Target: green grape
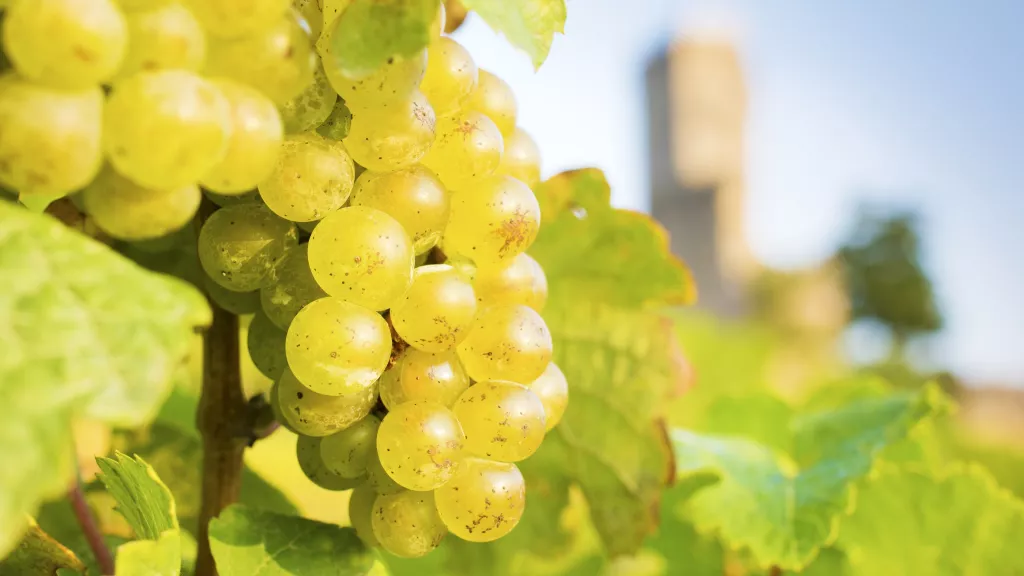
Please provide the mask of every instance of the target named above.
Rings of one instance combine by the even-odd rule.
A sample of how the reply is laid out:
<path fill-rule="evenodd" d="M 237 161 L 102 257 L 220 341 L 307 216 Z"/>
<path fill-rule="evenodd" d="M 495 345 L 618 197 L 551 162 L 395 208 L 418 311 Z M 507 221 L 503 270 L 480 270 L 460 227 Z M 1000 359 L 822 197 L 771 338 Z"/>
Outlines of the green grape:
<path fill-rule="evenodd" d="M 392 495 L 379 495 L 374 502 L 371 524 L 375 536 L 382 547 L 394 555 L 405 558 L 415 558 L 424 556 L 438 546 L 448 532 L 436 511 L 433 493 L 405 491 Z"/>
<path fill-rule="evenodd" d="M 318 0 L 322 8 L 322 28 L 320 34 L 314 36 L 317 40 L 317 49 L 323 55 L 330 55 L 329 38 L 329 32 L 333 30 L 336 21 L 341 14 L 354 0 Z"/>
<path fill-rule="evenodd" d="M 203 275 L 203 287 L 212 302 L 219 307 L 235 315 L 253 314 L 260 309 L 259 291 L 237 292 L 226 289 L 217 284 L 207 276 Z"/>
<path fill-rule="evenodd" d="M 566 378 L 558 366 L 552 362 L 547 367 L 543 373 L 528 386 L 538 397 L 541 401 L 545 410 L 546 429 L 551 430 L 559 423 L 567 407 L 569 391 Z"/>
<path fill-rule="evenodd" d="M 338 475 L 349 478 L 356 478 L 365 476 L 370 453 L 376 450 L 376 437 L 380 419 L 370 413 L 364 418 L 345 429 L 324 438 L 320 446 L 322 460 L 327 468 L 332 472 Z"/>
<path fill-rule="evenodd" d="M 313 277 L 308 264 L 308 244 L 303 244 L 291 250 L 277 263 L 274 273 L 275 282 L 262 288 L 259 292 L 258 300 L 266 314 L 275 325 L 284 330 L 288 328 L 296 314 L 308 304 L 327 295 L 319 286 Z"/>
<path fill-rule="evenodd" d="M 333 88 L 345 101 L 353 112 L 357 110 L 376 109 L 386 104 L 407 101 L 416 94 L 427 64 L 427 50 L 423 51 L 411 58 L 396 57 L 370 75 L 359 77 L 351 77 L 344 74 L 335 59 L 329 55 L 324 55 L 323 60 L 324 71 Z M 321 48 L 321 55 L 325 54 Z"/>
<path fill-rule="evenodd" d="M 355 488 L 350 497 L 348 511 L 351 525 L 362 542 L 368 547 L 372 548 L 380 545 L 373 533 L 372 524 L 373 505 L 378 495 L 371 486 L 365 484 Z"/>
<path fill-rule="evenodd" d="M 444 116 L 452 113 L 461 108 L 478 84 L 478 69 L 468 50 L 450 37 L 441 37 L 429 46 L 426 70 L 420 88 L 427 98 L 438 116 Z"/>
<path fill-rule="evenodd" d="M 141 71 L 152 71 L 162 69 L 181 69 L 193 71 L 199 71 L 204 63 L 206 48 L 206 36 L 199 23 L 190 11 L 177 2 L 149 10 L 128 13 L 126 17 L 128 29 L 128 48 L 114 79 L 122 79 Z"/>
<path fill-rule="evenodd" d="M 220 79 L 213 81 L 229 102 L 233 129 L 223 158 L 201 178 L 201 182 L 204 187 L 222 194 L 244 194 L 270 175 L 281 150 L 283 137 L 283 128 L 279 113 L 275 105 L 257 90 L 249 86 L 228 79 Z"/>
<path fill-rule="evenodd" d="M 119 4 L 122 10 L 126 12 L 152 10 L 166 5 L 173 0 L 115 0 L 117 4 Z"/>
<path fill-rule="evenodd" d="M 278 105 L 284 105 L 300 94 L 313 80 L 316 61 L 307 32 L 302 27 L 294 14 L 289 13 L 275 22 L 271 27 L 262 29 L 250 35 L 235 39 L 210 39 L 205 74 L 212 76 L 223 76 L 255 87 Z M 193 0 L 202 3 L 208 0 Z"/>
<path fill-rule="evenodd" d="M 478 269 L 474 279 L 474 288 L 480 308 L 501 304 L 522 304 L 530 307 L 539 312 L 543 311 L 548 295 L 548 286 L 543 268 L 534 259 L 524 252 L 498 266 Z"/>
<path fill-rule="evenodd" d="M 315 130 L 321 135 L 329 139 L 339 141 L 343 140 L 350 130 L 352 118 L 352 114 L 343 99 L 338 98 L 335 103 L 333 109 L 327 119 Z M 357 178 L 359 174 L 358 169 L 356 174 Z"/>
<path fill-rule="evenodd" d="M 290 425 L 303 435 L 321 437 L 330 435 L 345 429 L 367 416 L 377 400 L 377 389 L 374 383 L 360 390 L 353 388 L 351 393 L 338 396 L 330 396 L 319 394 L 302 385 L 290 370 L 285 370 L 277 385 L 281 412 Z"/>
<path fill-rule="evenodd" d="M 471 93 L 466 104 L 466 109 L 476 111 L 485 115 L 493 121 L 499 129 L 505 139 L 506 155 L 509 145 L 508 140 L 516 130 L 516 123 L 518 108 L 515 96 L 511 88 L 504 80 L 493 74 L 481 69 L 476 89 Z"/>
<path fill-rule="evenodd" d="M 326 216 L 314 230 L 309 241 L 309 262 L 314 278 L 328 294 L 373 310 L 386 310 L 398 301 L 411 284 L 414 255 L 411 243 L 400 223 L 382 211 L 360 206 L 341 208 Z"/>
<path fill-rule="evenodd" d="M 523 182 L 532 189 L 540 182 L 540 169 L 541 159 L 539 149 L 530 135 L 520 128 L 516 128 L 515 132 L 506 139 L 504 151 L 501 162 L 495 174 L 511 176 Z"/>
<path fill-rule="evenodd" d="M 412 284 L 407 292 L 390 310 L 390 317 L 397 334 L 413 347 L 429 352 L 440 352 L 452 349 L 466 336 L 466 331 L 472 323 L 477 309 L 476 297 L 471 283 L 457 270 L 450 265 L 439 264 L 417 267 L 414 272 Z"/>
<path fill-rule="evenodd" d="M 354 179 L 354 168 L 352 160 L 341 143 L 324 138 L 315 132 L 288 136 L 281 147 L 280 154 L 268 177 L 259 184 L 260 195 L 271 210 L 288 220 L 305 222 L 318 220 L 343 206 L 351 193 Z"/>
<path fill-rule="evenodd" d="M 366 206 L 386 212 L 400 223 L 411 238 L 415 252 L 420 255 L 430 250 L 440 238 L 448 219 L 449 197 L 439 179 L 428 169 L 418 164 L 403 170 L 385 173 L 366 171 L 356 180 L 350 202 L 351 206 Z"/>
<path fill-rule="evenodd" d="M 552 340 L 546 324 L 537 312 L 525 305 L 499 305 L 486 308 L 479 312 L 467 336 L 457 348 L 459 357 L 471 378 L 477 381 L 488 380 L 506 380 L 529 383 L 541 375 L 551 360 L 552 352 Z"/>
<path fill-rule="evenodd" d="M 479 112 L 471 111 L 463 111 L 455 115 L 439 118 L 436 124 L 436 138 L 432 147 L 422 159 L 422 163 L 433 171 L 441 180 L 449 191 L 470 190 L 474 185 L 494 172 L 500 164 L 503 147 L 501 134 L 494 122 Z"/>
<path fill-rule="evenodd" d="M 180 69 L 138 73 L 116 84 L 104 108 L 103 145 L 110 161 L 118 171 L 142 185 L 157 188 L 172 188 L 195 183 L 225 156 L 232 129 L 231 105 L 216 85 L 191 72 Z"/>
<path fill-rule="evenodd" d="M 533 454 L 541 444 L 546 431 L 544 407 L 541 401 L 530 389 L 517 383 L 504 381 L 482 381 L 472 386 L 461 395 L 452 410 L 463 427 L 466 437 L 466 453 L 502 462 L 515 462 L 523 460 Z"/>
<path fill-rule="evenodd" d="M 258 190 L 250 190 L 241 194 L 220 194 L 203 189 L 203 192 L 206 197 L 217 206 L 222 207 L 241 204 L 256 203 L 262 204 L 262 200 L 259 195 Z"/>
<path fill-rule="evenodd" d="M 410 99 L 396 103 L 392 107 L 375 110 L 358 109 L 354 111 L 348 133 L 343 141 L 355 161 L 369 170 L 380 172 L 389 172 L 412 166 L 427 154 L 434 140 L 435 115 L 430 105 L 421 93 L 416 92 Z"/>
<path fill-rule="evenodd" d="M 532 245 L 539 230 L 541 215 L 539 205 L 533 192 L 521 182 L 508 176 L 493 176 L 479 182 L 475 189 L 464 194 L 458 193 L 452 196 L 449 218 L 442 241 L 445 253 L 471 259 L 478 267 L 499 266 L 505 262 L 509 262 Z"/>
<path fill-rule="evenodd" d="M 267 30 L 285 14 L 289 7 L 289 0 L 183 0 L 211 35 L 226 38 L 235 38 L 254 34 Z"/>
<path fill-rule="evenodd" d="M 278 385 L 276 380 L 272 385 L 268 393 L 269 401 L 276 421 L 285 429 L 295 434 L 299 434 L 291 425 L 284 416 L 281 410 L 278 392 Z"/>
<path fill-rule="evenodd" d="M 285 349 L 286 333 L 271 322 L 264 313 L 256 311 L 249 325 L 247 335 L 247 349 L 251 359 L 259 371 L 268 378 L 276 382 L 281 379 L 287 367 L 287 363 Z"/>
<path fill-rule="evenodd" d="M 4 51 L 21 76 L 36 83 L 63 89 L 82 89 L 91 88 L 110 79 L 121 64 L 128 42 L 128 30 L 124 16 L 111 0 L 35 0 L 15 2 L 6 8 L 2 34 Z"/>
<path fill-rule="evenodd" d="M 389 361 L 392 347 L 390 330 L 385 320 L 377 313 L 352 303 L 337 298 L 325 297 L 309 303 L 296 314 L 287 332 L 287 355 L 289 367 L 304 386 L 321 395 L 333 396 L 350 395 L 372 388 L 385 369 Z"/>
<path fill-rule="evenodd" d="M 396 494 L 405 490 L 405 489 L 393 480 L 384 469 L 381 463 L 378 452 L 375 449 L 368 457 L 366 474 L 367 478 L 367 485 L 373 488 L 378 495 L 385 495 Z"/>
<path fill-rule="evenodd" d="M 69 193 L 84 186 L 95 177 L 102 165 L 101 131 L 103 107 L 103 93 L 98 87 L 75 91 L 55 90 L 35 85 L 10 73 L 0 77 L 0 183 L 24 194 L 52 195 Z"/>
<path fill-rule="evenodd" d="M 440 517 L 448 529 L 458 537 L 471 542 L 488 542 L 496 540 L 512 531 L 522 517 L 526 502 L 526 490 L 524 478 L 515 464 L 472 458 L 467 458 L 457 474 L 449 483 L 434 492 L 436 506 Z"/>
<path fill-rule="evenodd" d="M 86 210 L 96 225 L 110 236 L 125 240 L 139 240 L 159 237 L 180 229 L 192 219 L 201 202 L 201 194 L 197 186 L 190 184 L 167 190 L 159 190 L 141 186 L 119 174 L 107 164 L 100 173 L 84 190 L 84 201 Z"/>
<path fill-rule="evenodd" d="M 462 428 L 452 411 L 438 403 L 429 401 L 411 401 L 399 405 L 389 411 L 380 424 L 376 441 L 377 451 L 383 468 L 393 480 L 407 489 L 423 491 L 432 490 L 444 484 L 453 476 L 462 458 L 464 435 Z"/>
<path fill-rule="evenodd" d="M 246 203 L 223 207 L 213 213 L 203 225 L 198 238 L 198 247 L 200 262 L 204 270 L 215 282 L 228 289 L 243 292 L 259 289 L 273 281 L 272 272 L 277 262 L 290 249 L 297 245 L 297 232 L 291 223 L 277 216 L 261 203 Z"/>
<path fill-rule="evenodd" d="M 422 351 L 410 347 L 404 351 L 392 367 L 388 369 L 379 381 L 379 393 L 381 399 L 389 411 L 408 401 L 429 400 L 450 408 L 458 398 L 470 385 L 469 379 L 455 353 L 451 351 L 436 354 Z"/>
<path fill-rule="evenodd" d="M 316 485 L 328 490 L 337 491 L 349 490 L 357 487 L 363 483 L 364 479 L 352 479 L 339 476 L 330 471 L 323 463 L 320 452 L 320 445 L 323 438 L 306 436 L 299 434 L 296 445 L 296 458 L 303 473 Z"/>
<path fill-rule="evenodd" d="M 297 13 L 304 19 L 309 28 L 309 34 L 312 39 L 318 39 L 322 32 L 324 20 L 320 5 L 321 0 L 292 0 L 292 6 Z"/>
<path fill-rule="evenodd" d="M 331 115 L 337 100 L 337 95 L 329 84 L 321 66 L 318 61 L 312 81 L 300 94 L 281 106 L 281 113 L 285 130 L 289 134 L 301 133 L 316 129 Z"/>

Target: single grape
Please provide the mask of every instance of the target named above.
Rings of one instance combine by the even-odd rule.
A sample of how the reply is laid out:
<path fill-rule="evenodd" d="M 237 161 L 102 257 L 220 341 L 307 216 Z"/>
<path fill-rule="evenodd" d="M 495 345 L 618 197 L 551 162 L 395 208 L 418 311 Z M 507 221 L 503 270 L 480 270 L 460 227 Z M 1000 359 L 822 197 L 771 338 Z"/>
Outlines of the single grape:
<path fill-rule="evenodd" d="M 414 271 L 412 284 L 407 292 L 390 310 L 390 317 L 397 334 L 413 347 L 429 352 L 440 352 L 452 349 L 466 336 L 466 332 L 473 321 L 477 308 L 476 298 L 472 285 L 458 270 L 447 264 L 420 266 Z"/>
<path fill-rule="evenodd" d="M 506 380 L 529 383 L 541 375 L 551 360 L 552 352 L 552 340 L 546 324 L 536 311 L 524 305 L 499 305 L 486 308 L 478 313 L 468 335 L 458 347 L 458 355 L 470 377 L 477 381 L 488 380 Z"/>
<path fill-rule="evenodd" d="M 444 116 L 452 113 L 461 108 L 478 84 L 478 69 L 472 57 L 467 49 L 450 37 L 441 37 L 431 44 L 428 49 L 427 67 L 420 88 L 427 98 L 438 116 Z"/>
<path fill-rule="evenodd" d="M 328 215 L 315 228 L 309 240 L 309 262 L 314 278 L 328 294 L 373 310 L 386 310 L 398 301 L 411 284 L 414 256 L 411 243 L 400 223 L 382 211 L 361 206 L 345 207 Z"/>
<path fill-rule="evenodd" d="M 224 158 L 232 131 L 232 117 L 230 103 L 215 84 L 185 70 L 162 70 L 136 74 L 116 84 L 104 108 L 103 137 L 104 147 L 110 161 L 119 172 L 142 185 L 157 188 L 173 188 L 194 183 Z"/>
<path fill-rule="evenodd" d="M 341 14 L 354 0 L 317 0 L 320 5 L 322 16 L 322 27 L 320 33 L 313 36 L 317 41 L 317 48 L 319 52 L 323 48 L 322 54 L 330 54 L 329 45 L 329 33 L 332 31 L 336 21 Z"/>
<path fill-rule="evenodd" d="M 449 217 L 442 242 L 446 255 L 460 256 L 470 259 L 479 267 L 498 266 L 505 262 L 509 262 L 532 245 L 539 230 L 541 214 L 537 200 L 532 191 L 521 182 L 508 176 L 493 176 L 480 181 L 475 189 L 464 194 L 453 194 Z"/>
<path fill-rule="evenodd" d="M 385 495 L 396 494 L 406 490 L 393 480 L 384 469 L 381 463 L 378 452 L 375 449 L 368 457 L 366 474 L 367 478 L 367 485 L 373 488 L 378 495 Z"/>
<path fill-rule="evenodd" d="M 330 396 L 351 395 L 371 388 L 387 366 L 391 354 L 392 342 L 387 322 L 377 313 L 352 303 L 335 298 L 325 297 L 311 302 L 297 313 L 287 331 L 286 351 L 289 367 L 304 386 L 320 394 Z"/>
<path fill-rule="evenodd" d="M 412 166 L 427 154 L 434 140 L 435 116 L 432 108 L 423 95 L 417 91 L 409 99 L 398 102 L 389 107 L 372 110 L 355 108 L 347 136 L 343 141 L 355 161 L 369 170 L 387 172 Z"/>
<path fill-rule="evenodd" d="M 515 462 L 523 460 L 533 454 L 541 444 L 546 431 L 544 407 L 541 401 L 530 389 L 517 383 L 504 381 L 482 381 L 472 386 L 462 394 L 452 409 L 466 433 L 466 453 L 503 462 Z"/>
<path fill-rule="evenodd" d="M 403 558 L 415 558 L 423 556 L 438 546 L 448 532 L 436 511 L 433 493 L 406 491 L 391 495 L 380 495 L 375 499 L 371 523 L 373 532 L 381 546 L 390 553 Z"/>
<path fill-rule="evenodd" d="M 250 291 L 259 289 L 271 282 L 273 268 L 286 252 L 297 245 L 297 232 L 291 223 L 277 216 L 261 203 L 246 203 L 224 207 L 213 213 L 203 225 L 198 240 L 198 247 L 200 262 L 205 272 L 220 285 L 231 290 Z"/>
<path fill-rule="evenodd" d="M 496 170 L 496 174 L 511 176 L 523 182 L 532 189 L 540 182 L 541 160 L 540 152 L 533 138 L 521 128 L 516 128 L 513 134 L 507 137 L 501 162 Z"/>
<path fill-rule="evenodd" d="M 478 269 L 474 279 L 474 286 L 479 308 L 501 304 L 522 304 L 530 307 L 539 312 L 543 310 L 548 294 L 548 287 L 546 277 L 542 267 L 534 259 L 524 252 L 498 266 Z"/>
<path fill-rule="evenodd" d="M 281 379 L 287 367 L 285 349 L 286 333 L 271 322 L 264 313 L 256 312 L 249 325 L 247 333 L 247 349 L 253 363 L 262 374 L 275 382 Z"/>
<path fill-rule="evenodd" d="M 289 0 L 183 0 L 211 35 L 226 38 L 235 38 L 261 32 L 271 27 L 285 14 L 289 7 Z"/>
<path fill-rule="evenodd" d="M 258 291 L 240 292 L 232 291 L 222 287 L 207 276 L 203 274 L 203 287 L 212 302 L 219 307 L 235 315 L 241 315 L 252 314 L 260 310 L 260 299 Z M 281 352 L 283 353 L 283 344 Z"/>
<path fill-rule="evenodd" d="M 323 28 L 324 19 L 320 4 L 322 0 L 292 0 L 292 6 L 296 11 L 308 25 L 310 37 L 315 40 L 319 38 Z"/>
<path fill-rule="evenodd" d="M 321 66 L 318 61 L 312 81 L 303 91 L 291 100 L 281 106 L 281 113 L 285 130 L 288 134 L 296 134 L 316 129 L 330 116 L 337 100 L 337 95 L 329 84 Z"/>
<path fill-rule="evenodd" d="M 471 542 L 490 542 L 508 534 L 517 525 L 523 514 L 526 502 L 526 490 L 524 478 L 515 464 L 468 457 L 454 478 L 447 484 L 434 492 L 436 506 L 440 517 L 448 529 L 458 537 Z"/>
<path fill-rule="evenodd" d="M 151 10 L 166 5 L 173 0 L 116 0 L 123 11 L 127 12 Z"/>
<path fill-rule="evenodd" d="M 119 174 L 108 164 L 85 189 L 83 198 L 87 212 L 99 228 L 113 237 L 125 240 L 139 240 L 159 237 L 180 229 L 191 221 L 201 201 L 201 194 L 197 186 L 190 184 L 167 190 L 153 189 L 141 186 Z"/>
<path fill-rule="evenodd" d="M 203 192 L 206 197 L 217 206 L 222 207 L 240 204 L 254 203 L 258 203 L 262 204 L 262 201 L 257 190 L 252 190 L 239 194 L 232 194 L 228 195 L 215 193 L 204 189 Z"/>
<path fill-rule="evenodd" d="M 427 64 L 427 54 L 426 50 L 411 58 L 396 57 L 370 75 L 358 77 L 349 76 L 342 72 L 336 60 L 320 49 L 325 73 L 331 85 L 353 111 L 378 108 L 389 103 L 407 101 L 417 92 Z M 325 44 L 322 37 L 318 49 Z"/>
<path fill-rule="evenodd" d="M 435 353 L 424 352 L 410 347 L 404 351 L 392 367 L 388 369 L 379 381 L 379 393 L 381 399 L 389 411 L 408 401 L 429 400 L 450 408 L 470 384 L 469 378 L 465 372 L 454 351 Z"/>
<path fill-rule="evenodd" d="M 351 127 L 352 115 L 349 109 L 343 99 L 338 98 L 335 103 L 333 109 L 330 114 L 316 130 L 321 135 L 331 140 L 341 141 L 346 137 Z M 359 176 L 358 170 L 355 176 Z"/>
<path fill-rule="evenodd" d="M 511 88 L 504 80 L 493 74 L 481 69 L 476 89 L 471 94 L 466 104 L 466 109 L 480 112 L 492 120 L 499 129 L 505 141 L 506 150 L 510 145 L 508 139 L 515 133 L 518 108 L 515 96 Z"/>
<path fill-rule="evenodd" d="M 349 478 L 356 478 L 365 476 L 370 453 L 376 450 L 376 437 L 380 419 L 370 413 L 364 418 L 345 429 L 324 438 L 320 445 L 321 456 L 326 467 L 332 472 L 338 475 Z"/>
<path fill-rule="evenodd" d="M 376 445 L 381 464 L 390 477 L 403 487 L 412 490 L 432 490 L 446 483 L 455 472 L 462 457 L 464 436 L 461 426 L 452 411 L 440 404 L 429 401 L 414 401 L 401 404 L 389 411 L 382 421 L 377 436 Z"/>
<path fill-rule="evenodd" d="M 421 162 L 437 175 L 448 190 L 454 192 L 465 190 L 472 192 L 474 185 L 494 172 L 501 162 L 503 143 L 501 134 L 494 122 L 479 112 L 471 111 L 464 111 L 438 119 L 435 128 L 436 138 L 432 146 Z"/>
<path fill-rule="evenodd" d="M 286 369 L 278 383 L 278 400 L 282 414 L 293 428 L 303 435 L 321 437 L 331 435 L 347 428 L 365 417 L 376 403 L 377 391 L 375 382 L 361 390 L 353 388 L 351 393 L 338 396 L 328 396 L 316 393 L 302 385 L 290 370 Z"/>
<path fill-rule="evenodd" d="M 305 436 L 300 434 L 297 439 L 296 450 L 296 457 L 303 473 L 315 484 L 327 490 L 340 491 L 356 488 L 365 481 L 361 478 L 354 479 L 342 477 L 331 472 L 322 462 L 320 446 L 323 438 Z"/>
<path fill-rule="evenodd" d="M 91 88 L 110 79 L 121 64 L 128 42 L 128 28 L 124 17 L 112 0 L 35 0 L 15 2 L 6 8 L 2 33 L 4 51 L 21 76 L 36 83 L 63 89 L 82 89 Z"/>
<path fill-rule="evenodd" d="M 303 244 L 290 251 L 276 264 L 273 283 L 263 287 L 259 292 L 258 300 L 262 305 L 263 310 L 273 323 L 283 330 L 287 330 L 296 314 L 304 307 L 315 300 L 327 296 L 315 281 L 309 268 L 307 252 L 309 245 Z"/>
<path fill-rule="evenodd" d="M 434 31 L 435 35 L 431 38 L 431 43 L 437 42 L 441 38 L 443 37 L 445 31 L 446 15 L 446 8 L 444 0 L 438 3 L 438 9 L 433 20 L 432 21 L 429 29 Z"/>
<path fill-rule="evenodd" d="M 556 426 L 562 418 L 568 403 L 569 390 L 566 378 L 558 366 L 552 361 L 541 375 L 528 386 L 540 399 L 545 409 L 546 430 L 550 430 Z"/>
<path fill-rule="evenodd" d="M 219 79 L 214 82 L 229 103 L 231 111 L 232 131 L 224 157 L 202 177 L 201 182 L 204 187 L 221 194 L 244 194 L 268 177 L 278 159 L 283 138 L 283 130 L 280 116 L 276 106 L 259 91 L 249 86 L 228 79 Z"/>
<path fill-rule="evenodd" d="M 278 392 L 278 386 L 277 382 L 274 382 L 268 392 L 269 403 L 270 403 L 275 419 L 283 428 L 295 434 L 299 434 L 291 425 L 284 416 L 281 410 Z"/>
<path fill-rule="evenodd" d="M 102 165 L 101 133 L 103 106 L 103 92 L 97 87 L 74 91 L 57 90 L 38 86 L 9 73 L 0 78 L 0 184 L 25 194 L 54 195 L 69 193 L 84 186 L 95 177 Z"/>
<path fill-rule="evenodd" d="M 127 13 L 128 47 L 114 79 L 123 79 L 141 71 L 151 71 L 163 69 L 181 69 L 193 71 L 199 71 L 204 63 L 206 48 L 206 37 L 203 29 L 190 11 L 180 4 L 171 3 L 148 10 Z"/>
<path fill-rule="evenodd" d="M 350 497 L 348 511 L 351 525 L 362 542 L 368 547 L 372 548 L 380 545 L 373 533 L 372 524 L 373 505 L 378 495 L 371 486 L 365 484 L 355 488 Z"/>
<path fill-rule="evenodd" d="M 387 173 L 366 171 L 356 180 L 350 202 L 351 206 L 366 206 L 386 212 L 400 223 L 411 238 L 415 252 L 420 255 L 431 249 L 440 238 L 448 219 L 449 207 L 449 196 L 438 178 L 428 169 L 420 165 L 415 165 L 405 169 Z"/>
<path fill-rule="evenodd" d="M 268 177 L 259 184 L 260 195 L 269 208 L 282 217 L 294 221 L 306 222 L 318 220 L 343 206 L 351 193 L 354 180 L 354 168 L 352 160 L 341 143 L 323 138 L 314 131 L 301 134 L 288 136 L 285 140 L 276 163 Z"/>

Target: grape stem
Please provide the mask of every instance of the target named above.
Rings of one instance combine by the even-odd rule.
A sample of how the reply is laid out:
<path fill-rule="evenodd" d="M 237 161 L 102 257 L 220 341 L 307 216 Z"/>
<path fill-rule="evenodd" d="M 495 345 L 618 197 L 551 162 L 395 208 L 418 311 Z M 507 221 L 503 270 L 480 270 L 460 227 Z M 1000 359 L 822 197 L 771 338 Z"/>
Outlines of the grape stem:
<path fill-rule="evenodd" d="M 75 478 L 68 492 L 68 497 L 77 521 L 90 548 L 102 575 L 114 575 L 114 561 L 110 550 L 107 546 L 102 533 L 94 516 L 85 498 L 80 474 L 76 462 Z"/>

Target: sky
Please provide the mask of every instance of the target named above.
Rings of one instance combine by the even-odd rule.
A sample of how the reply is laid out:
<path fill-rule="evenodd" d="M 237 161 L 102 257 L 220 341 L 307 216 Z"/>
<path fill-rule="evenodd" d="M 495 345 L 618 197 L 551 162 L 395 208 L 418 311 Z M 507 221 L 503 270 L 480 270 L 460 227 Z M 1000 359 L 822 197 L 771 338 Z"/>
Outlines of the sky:
<path fill-rule="evenodd" d="M 469 48 L 480 65 L 511 82 L 520 105 L 520 124 L 539 141 L 546 176 L 572 167 L 595 166 L 606 171 L 616 206 L 643 211 L 648 207 L 646 116 L 643 79 L 646 63 L 676 36 L 729 38 L 739 50 L 749 93 L 746 145 L 747 237 L 755 255 L 767 265 L 782 268 L 810 265 L 830 255 L 849 230 L 857 204 L 866 201 L 915 210 L 922 216 L 925 261 L 947 317 L 945 330 L 927 346 L 932 360 L 977 383 L 1024 386 L 1024 214 L 1024 39 L 1015 26 L 1024 19 L 1024 2 L 1002 0 L 889 3 L 883 0 L 817 3 L 788 0 L 636 0 L 626 10 L 620 0 L 569 0 L 565 37 L 556 37 L 548 60 L 536 73 L 529 61 L 473 15 L 455 37 Z"/>

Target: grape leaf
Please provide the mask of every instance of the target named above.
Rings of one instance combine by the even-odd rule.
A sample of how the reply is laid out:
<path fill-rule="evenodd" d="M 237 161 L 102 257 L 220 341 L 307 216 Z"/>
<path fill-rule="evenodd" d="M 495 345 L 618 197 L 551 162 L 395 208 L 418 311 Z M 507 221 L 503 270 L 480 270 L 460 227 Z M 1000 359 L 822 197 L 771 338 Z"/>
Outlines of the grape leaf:
<path fill-rule="evenodd" d="M 34 521 L 30 521 L 30 527 L 22 539 L 10 554 L 0 562 L 0 574 L 52 574 L 62 568 L 67 569 L 76 574 L 84 573 L 86 567 L 73 552 L 42 530 Z"/>
<path fill-rule="evenodd" d="M 324 66 L 336 66 L 347 75 L 358 77 L 373 73 L 393 57 L 407 57 L 414 56 L 426 47 L 433 36 L 437 34 L 431 27 L 438 10 L 437 0 L 355 0 L 337 17 L 330 38 L 330 60 Z"/>
<path fill-rule="evenodd" d="M 181 532 L 177 529 L 172 529 L 164 532 L 155 540 L 139 540 L 126 543 L 118 548 L 115 561 L 115 576 L 176 576 L 181 573 Z"/>
<path fill-rule="evenodd" d="M 10 550 L 26 527 L 24 517 L 33 512 L 42 500 L 64 491 L 71 479 L 74 460 L 69 422 L 80 414 L 115 424 L 139 425 L 151 418 L 169 391 L 171 373 L 186 357 L 192 331 L 210 322 L 210 311 L 202 294 L 182 282 L 144 271 L 106 247 L 62 226 L 59 222 L 0 201 L 0 348 L 4 353 L 0 358 L 0 458 L 17 466 L 6 466 L 0 474 L 0 557 Z"/>
<path fill-rule="evenodd" d="M 374 563 L 374 556 L 362 543 L 351 528 L 322 523 L 295 516 L 283 515 L 233 504 L 211 521 L 209 529 L 211 549 L 221 576 L 262 576 L 287 575 L 362 576 L 370 570 Z"/>
<path fill-rule="evenodd" d="M 535 68 L 539 68 L 547 58 L 555 33 L 563 33 L 566 16 L 565 0 L 461 0 L 465 7 L 476 12 L 496 31 L 503 33 L 511 43 L 524 51 L 530 56 Z"/>
<path fill-rule="evenodd" d="M 664 558 L 668 566 L 679 567 L 686 566 L 686 575 L 691 576 L 719 576 L 725 573 L 725 552 L 718 540 L 698 532 L 684 514 L 683 508 L 687 499 L 692 496 L 695 490 L 706 486 L 707 482 L 701 482 L 699 486 L 677 485 L 664 493 L 661 510 L 661 520 L 657 532 L 645 541 L 645 549 L 652 550 Z M 714 477 L 709 477 L 709 482 L 715 482 Z"/>
<path fill-rule="evenodd" d="M 96 458 L 101 471 L 99 478 L 117 503 L 117 509 L 125 518 L 137 536 L 142 539 L 153 540 L 159 539 L 165 531 L 179 529 L 174 500 L 168 488 L 160 479 L 152 467 L 139 457 L 132 458 L 117 451 L 115 459 L 105 458 Z"/>

